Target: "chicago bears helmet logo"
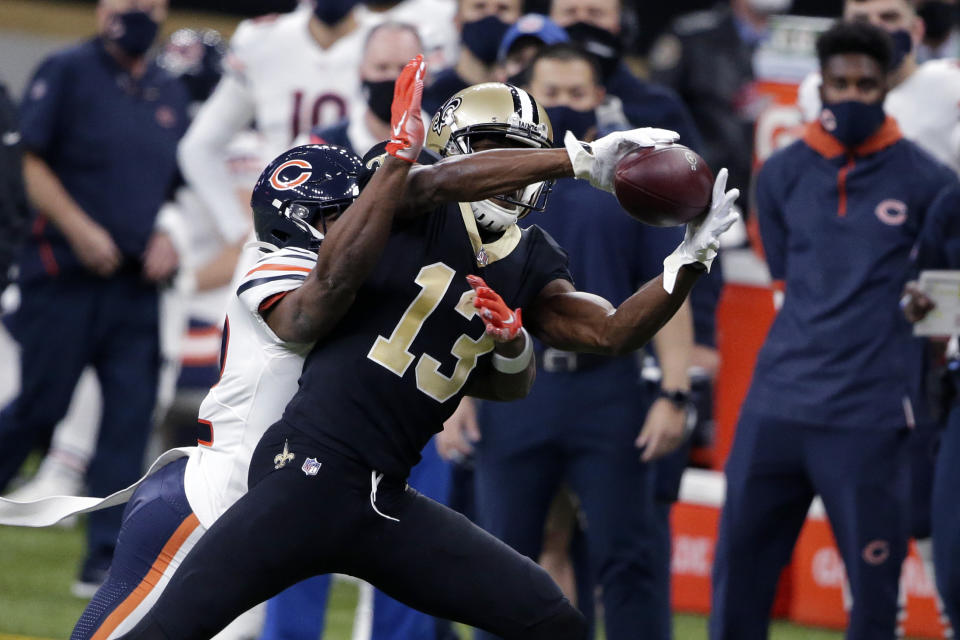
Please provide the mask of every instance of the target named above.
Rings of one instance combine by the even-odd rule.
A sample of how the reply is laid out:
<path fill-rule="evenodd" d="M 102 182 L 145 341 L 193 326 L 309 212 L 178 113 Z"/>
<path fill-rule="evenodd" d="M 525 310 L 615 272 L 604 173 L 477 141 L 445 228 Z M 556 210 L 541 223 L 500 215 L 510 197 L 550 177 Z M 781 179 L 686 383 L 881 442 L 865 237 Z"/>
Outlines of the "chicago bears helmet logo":
<path fill-rule="evenodd" d="M 894 199 L 886 199 L 879 203 L 875 209 L 875 213 L 879 220 L 883 223 L 890 226 L 901 226 L 907 219 L 907 213 L 908 207 L 904 202 Z"/>
<path fill-rule="evenodd" d="M 462 102 L 462 98 L 456 97 L 444 104 L 434 117 L 432 123 L 432 128 L 435 133 L 439 135 L 443 127 L 451 125 L 453 121 L 453 114 L 458 109 Z"/>
<path fill-rule="evenodd" d="M 269 180 L 272 187 L 278 190 L 287 190 L 292 189 L 306 182 L 312 176 L 312 166 L 309 162 L 299 159 L 294 159 L 283 163 L 276 168 Z M 293 167 L 303 169 L 298 174 L 291 171 L 287 172 L 287 179 L 281 178 L 281 173 Z"/>
<path fill-rule="evenodd" d="M 870 542 L 863 548 L 862 557 L 865 562 L 871 565 L 879 565 L 884 563 L 890 556 L 890 546 L 888 542 L 884 540 L 878 539 Z"/>

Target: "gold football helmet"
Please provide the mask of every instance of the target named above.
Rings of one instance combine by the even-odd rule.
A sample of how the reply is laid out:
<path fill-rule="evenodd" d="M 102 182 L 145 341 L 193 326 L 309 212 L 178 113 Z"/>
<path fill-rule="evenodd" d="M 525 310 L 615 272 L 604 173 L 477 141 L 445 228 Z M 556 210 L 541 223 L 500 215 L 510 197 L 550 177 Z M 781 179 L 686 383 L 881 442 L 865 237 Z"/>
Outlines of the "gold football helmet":
<path fill-rule="evenodd" d="M 479 137 L 503 141 L 504 148 L 518 145 L 536 148 L 552 148 L 552 127 L 546 112 L 526 91 L 508 84 L 490 82 L 471 86 L 459 92 L 445 102 L 433 117 L 426 139 L 426 147 L 442 156 L 470 154 L 474 151 L 472 141 Z M 532 210 L 541 210 L 550 184 L 540 182 L 529 185 L 515 194 L 507 194 L 479 202 L 471 203 L 475 217 L 480 227 L 493 232 L 502 231 Z"/>

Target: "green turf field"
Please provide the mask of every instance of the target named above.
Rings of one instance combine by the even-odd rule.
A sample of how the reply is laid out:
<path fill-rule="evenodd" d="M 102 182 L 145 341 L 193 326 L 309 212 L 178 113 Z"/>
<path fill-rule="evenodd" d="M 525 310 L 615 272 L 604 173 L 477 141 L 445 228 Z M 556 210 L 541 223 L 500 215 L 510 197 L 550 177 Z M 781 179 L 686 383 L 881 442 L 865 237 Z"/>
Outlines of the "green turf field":
<path fill-rule="evenodd" d="M 68 593 L 82 552 L 83 538 L 79 529 L 27 529 L 0 526 L 0 640 L 67 639 L 73 625 L 86 603 L 73 597 Z M 334 589 L 327 619 L 326 640 L 349 640 L 356 597 L 356 587 L 340 582 Z M 842 634 L 777 623 L 771 635 L 771 640 L 830 640 L 842 638 Z M 706 638 L 706 620 L 700 616 L 678 615 L 675 619 L 675 636 L 677 640 L 702 640 Z"/>

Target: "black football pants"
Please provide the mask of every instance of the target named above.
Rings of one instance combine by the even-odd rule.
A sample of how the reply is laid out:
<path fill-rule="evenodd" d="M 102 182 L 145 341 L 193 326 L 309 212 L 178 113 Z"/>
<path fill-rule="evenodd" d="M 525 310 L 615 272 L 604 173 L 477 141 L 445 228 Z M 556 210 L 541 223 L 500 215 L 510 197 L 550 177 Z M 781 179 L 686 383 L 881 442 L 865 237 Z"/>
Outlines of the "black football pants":
<path fill-rule="evenodd" d="M 364 579 L 400 602 L 437 617 L 458 621 L 510 638 L 581 640 L 587 637 L 585 621 L 543 569 L 457 513 L 415 492 L 399 480 L 384 478 L 356 462 L 331 453 L 298 432 L 278 423 L 269 429 L 254 452 L 250 473 L 250 491 L 212 526 L 192 550 L 148 615 L 125 638 L 180 640 L 209 639 L 243 611 L 307 577 L 324 573 L 344 573 Z M 306 459 L 314 457 L 321 466 L 314 476 Z M 289 458 L 281 458 L 285 442 Z"/>

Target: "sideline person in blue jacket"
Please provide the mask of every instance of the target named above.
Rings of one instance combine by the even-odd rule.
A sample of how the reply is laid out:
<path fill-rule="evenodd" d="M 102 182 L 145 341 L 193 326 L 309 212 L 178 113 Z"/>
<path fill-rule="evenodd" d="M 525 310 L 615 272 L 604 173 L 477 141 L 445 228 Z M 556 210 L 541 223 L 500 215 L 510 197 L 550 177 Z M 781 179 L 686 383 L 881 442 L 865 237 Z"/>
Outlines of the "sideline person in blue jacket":
<path fill-rule="evenodd" d="M 87 471 L 87 489 L 91 495 L 106 496 L 134 482 L 140 475 L 156 397 L 160 359 L 158 327 L 158 285 L 169 283 L 178 268 L 178 256 L 168 235 L 155 227 L 156 218 L 175 177 L 177 144 L 186 129 L 189 96 L 182 83 L 146 57 L 167 12 L 167 0 L 101 0 L 97 8 L 98 36 L 53 54 L 42 62 L 25 92 L 20 113 L 25 182 L 29 202 L 38 215 L 19 259 L 20 307 L 8 325 L 21 350 L 21 391 L 0 413 L 0 491 L 9 483 L 33 447 L 47 445 L 56 424 L 64 417 L 80 374 L 88 364 L 95 369 L 103 394 L 103 410 L 96 452 Z M 106 576 L 121 523 L 121 509 L 111 509 L 89 515 L 87 555 L 74 594 L 90 596 Z"/>
<path fill-rule="evenodd" d="M 934 472 L 931 518 L 936 585 L 946 613 L 955 629 L 960 627 L 960 554 L 960 514 L 956 502 L 956 490 L 960 483 L 960 369 L 960 349 L 956 332 L 952 337 L 947 349 L 947 368 L 952 385 L 952 403 L 944 430 L 940 437 Z M 960 184 L 941 193 L 931 208 L 918 244 L 917 265 L 918 270 L 960 270 Z M 932 300 L 909 284 L 903 302 L 907 318 L 913 322 L 920 320 L 935 307 Z"/>
<path fill-rule="evenodd" d="M 919 396 L 923 345 L 912 333 L 897 303 L 911 267 L 911 254 L 931 204 L 939 192 L 956 180 L 952 172 L 901 135 L 896 122 L 882 111 L 892 50 L 888 34 L 866 23 L 838 23 L 817 40 L 822 79 L 822 117 L 808 126 L 802 139 L 771 156 L 758 176 L 756 194 L 758 219 L 771 277 L 785 283 L 785 300 L 760 352 L 726 469 L 727 491 L 715 555 L 710 636 L 713 640 L 766 638 L 777 579 L 788 560 L 814 495 L 821 496 L 846 569 L 852 603 L 847 639 L 879 640 L 896 637 L 899 574 L 907 549 L 909 517 L 909 462 L 906 445 L 911 426 L 923 419 L 924 404 Z"/>

